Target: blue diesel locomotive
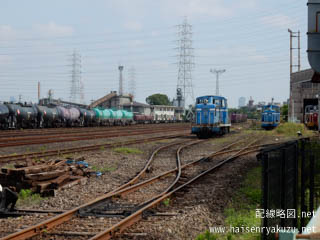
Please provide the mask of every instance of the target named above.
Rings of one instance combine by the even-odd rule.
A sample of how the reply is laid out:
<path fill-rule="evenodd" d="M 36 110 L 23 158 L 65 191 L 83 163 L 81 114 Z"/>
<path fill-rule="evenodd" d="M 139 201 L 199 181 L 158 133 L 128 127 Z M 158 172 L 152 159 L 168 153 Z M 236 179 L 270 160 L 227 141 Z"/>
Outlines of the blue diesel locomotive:
<path fill-rule="evenodd" d="M 231 124 L 229 122 L 227 102 L 226 98 L 218 96 L 203 96 L 196 99 L 196 117 L 195 122 L 192 126 L 192 134 L 196 134 L 200 138 L 206 138 L 210 137 L 214 135 L 222 135 L 229 132 Z"/>
<path fill-rule="evenodd" d="M 261 123 L 261 127 L 267 130 L 269 130 L 274 128 L 278 126 L 280 122 L 280 110 L 279 106 L 278 106 L 271 104 L 263 107 L 262 112 Z"/>

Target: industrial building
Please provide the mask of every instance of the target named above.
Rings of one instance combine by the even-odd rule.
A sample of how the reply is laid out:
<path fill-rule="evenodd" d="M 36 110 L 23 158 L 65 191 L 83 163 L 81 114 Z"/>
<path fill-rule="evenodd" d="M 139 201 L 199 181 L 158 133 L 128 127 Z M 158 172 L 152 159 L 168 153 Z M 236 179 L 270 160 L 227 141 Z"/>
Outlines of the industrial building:
<path fill-rule="evenodd" d="M 238 101 L 238 107 L 240 108 L 246 106 L 246 98 L 244 97 L 240 97 Z"/>
<path fill-rule="evenodd" d="M 304 110 L 307 105 L 318 105 L 319 100 L 320 96 L 320 84 L 316 82 L 311 82 L 314 75 L 314 70 L 310 69 L 304 70 L 292 73 L 290 79 L 290 89 L 289 112 L 289 120 L 296 122 L 303 122 L 304 116 Z"/>

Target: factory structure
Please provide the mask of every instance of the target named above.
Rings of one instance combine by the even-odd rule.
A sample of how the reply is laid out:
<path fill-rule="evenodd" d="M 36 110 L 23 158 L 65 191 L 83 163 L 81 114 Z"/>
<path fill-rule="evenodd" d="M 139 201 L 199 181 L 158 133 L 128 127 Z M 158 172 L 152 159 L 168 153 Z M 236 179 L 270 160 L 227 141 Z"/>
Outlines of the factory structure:
<path fill-rule="evenodd" d="M 290 79 L 290 89 L 289 112 L 289 120 L 293 122 L 299 122 L 303 123 L 305 110 L 306 106 L 311 105 L 318 106 L 319 102 L 320 94 L 320 83 L 312 79 L 315 74 L 314 70 L 310 69 L 304 70 L 292 73 Z"/>
<path fill-rule="evenodd" d="M 106 95 L 92 102 L 89 106 L 89 108 L 94 108 L 98 107 L 105 108 L 131 111 L 133 114 L 144 115 L 153 115 L 155 120 L 158 121 L 165 120 L 169 121 L 176 120 L 182 120 L 183 114 L 183 107 L 176 106 L 158 105 L 151 105 L 134 101 L 134 96 L 131 94 L 125 94 L 123 91 L 123 77 L 122 73 L 124 68 L 123 66 L 119 66 L 119 92 L 115 91 L 112 91 Z"/>

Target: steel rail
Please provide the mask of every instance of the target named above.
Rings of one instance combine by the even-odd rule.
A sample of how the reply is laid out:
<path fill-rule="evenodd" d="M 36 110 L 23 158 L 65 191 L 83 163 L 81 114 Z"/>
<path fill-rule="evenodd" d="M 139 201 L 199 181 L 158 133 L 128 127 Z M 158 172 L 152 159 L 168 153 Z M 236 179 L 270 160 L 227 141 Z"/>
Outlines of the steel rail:
<path fill-rule="evenodd" d="M 126 130 L 132 128 L 144 128 L 146 129 L 151 128 L 155 126 L 164 127 L 168 126 L 172 127 L 177 126 L 186 126 L 190 127 L 189 124 L 181 123 L 171 123 L 169 124 L 152 124 L 138 125 L 116 126 L 111 126 L 89 127 L 84 127 L 62 128 L 51 128 L 33 129 L 11 130 L 0 130 L 0 139 L 3 138 L 21 136 L 34 136 L 46 134 L 48 135 L 53 134 L 64 134 L 79 133 L 84 131 L 88 132 L 113 131 L 122 129 Z"/>
<path fill-rule="evenodd" d="M 125 192 L 125 189 L 130 189 L 130 185 L 134 184 L 144 173 L 148 168 L 152 162 L 154 158 L 159 151 L 172 146 L 186 142 L 186 141 L 171 143 L 160 147 L 155 150 L 151 155 L 144 168 L 130 181 L 121 186 L 116 189 L 93 200 L 86 204 L 84 204 L 76 208 L 63 213 L 45 221 L 36 225 L 15 233 L 9 235 L 1 239 L 26 239 L 39 234 L 42 232 L 52 228 L 58 225 L 71 219 L 79 210 L 84 208 L 98 203 L 109 198 L 117 195 L 121 192 Z"/>
<path fill-rule="evenodd" d="M 217 169 L 226 163 L 238 157 L 250 153 L 256 150 L 245 151 L 249 146 L 257 142 L 259 139 L 252 142 L 245 147 L 226 159 L 220 162 L 214 166 L 199 174 L 191 179 L 187 182 L 181 185 L 169 192 L 165 194 L 141 208 L 134 213 L 119 222 L 111 227 L 89 239 L 92 240 L 102 240 L 110 239 L 118 233 L 122 233 L 125 229 L 141 219 L 143 212 L 155 206 L 165 199 L 172 195 L 174 193 L 192 183 L 209 173 Z"/>
<path fill-rule="evenodd" d="M 81 136 L 57 136 L 46 138 L 48 137 L 32 138 L 25 139 L 22 141 L 10 141 L 10 140 L 4 143 L 0 143 L 0 148 L 8 147 L 12 147 L 28 145 L 43 144 L 62 142 L 68 142 L 86 140 L 98 139 L 107 138 L 111 138 L 125 136 L 131 136 L 147 134 L 161 133 L 165 132 L 174 131 L 185 131 L 189 129 L 181 128 L 165 128 L 167 129 L 145 130 L 142 131 L 140 130 L 130 132 L 112 133 L 105 133 L 90 135 L 92 134 L 81 134 Z"/>
<path fill-rule="evenodd" d="M 110 129 L 103 128 L 99 130 L 91 130 L 91 131 L 84 128 L 82 128 L 77 131 L 56 131 L 51 133 L 45 132 L 47 131 L 40 132 L 37 134 L 19 133 L 12 135 L 5 135 L 1 136 L 0 134 L 0 139 L 4 139 L 7 141 L 18 141 L 37 139 L 41 139 L 54 138 L 64 136 L 78 136 L 97 135 L 122 132 L 142 131 L 146 131 L 156 129 L 166 129 L 170 128 L 175 129 L 184 129 L 188 127 L 189 126 L 181 126 L 173 125 L 171 126 L 157 126 L 156 128 L 146 127 L 137 126 L 128 128 L 127 127 L 115 128 L 108 128 Z"/>
<path fill-rule="evenodd" d="M 105 194 L 93 200 L 86 204 L 84 204 L 76 208 L 54 217 L 36 225 L 22 230 L 18 232 L 9 235 L 3 238 L 3 240 L 12 239 L 26 239 L 33 236 L 37 235 L 65 222 L 70 220 L 79 210 L 87 207 L 104 201 L 108 198 L 122 196 L 138 189 L 144 186 L 154 182 L 177 171 L 177 168 L 170 170 L 152 178 L 136 184 L 131 186 L 127 186 L 126 188 L 119 187 L 117 192 L 117 189 L 111 192 Z M 212 154 L 209 155 L 208 158 L 215 156 L 231 152 L 233 151 L 223 151 L 240 142 L 238 141 L 233 143 L 226 146 Z M 201 159 L 187 164 L 180 167 L 183 169 L 191 166 L 207 158 L 201 158 Z"/>
<path fill-rule="evenodd" d="M 180 134 L 174 133 L 176 134 L 167 135 L 163 136 L 146 138 L 126 141 L 125 142 L 121 142 L 101 144 L 90 145 L 78 147 L 67 148 L 55 150 L 44 151 L 36 152 L 21 154 L 15 154 L 0 156 L 0 163 L 14 161 L 24 161 L 28 159 L 48 157 L 55 156 L 59 156 L 63 154 L 67 154 L 81 152 L 91 151 L 100 149 L 101 147 L 108 148 L 116 147 L 125 145 L 129 145 L 141 143 L 151 141 L 156 141 L 165 139 L 169 139 L 187 136 L 189 136 L 189 134 Z"/>

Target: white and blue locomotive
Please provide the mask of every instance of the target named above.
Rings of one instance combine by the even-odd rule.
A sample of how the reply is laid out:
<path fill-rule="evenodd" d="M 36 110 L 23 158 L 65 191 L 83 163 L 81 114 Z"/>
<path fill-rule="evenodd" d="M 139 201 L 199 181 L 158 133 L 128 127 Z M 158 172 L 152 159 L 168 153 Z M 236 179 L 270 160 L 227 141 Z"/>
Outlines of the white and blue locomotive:
<path fill-rule="evenodd" d="M 223 97 L 219 96 L 201 96 L 196 99 L 196 117 L 195 122 L 192 126 L 192 134 L 196 134 L 200 138 L 206 138 L 210 137 L 214 135 L 222 135 L 229 132 L 231 124 L 230 125 L 228 114 L 227 99 Z"/>
<path fill-rule="evenodd" d="M 261 117 L 261 127 L 267 130 L 273 129 L 274 128 L 278 126 L 280 122 L 280 110 L 279 106 L 273 105 L 274 104 L 270 104 L 265 106 L 264 105 Z"/>

